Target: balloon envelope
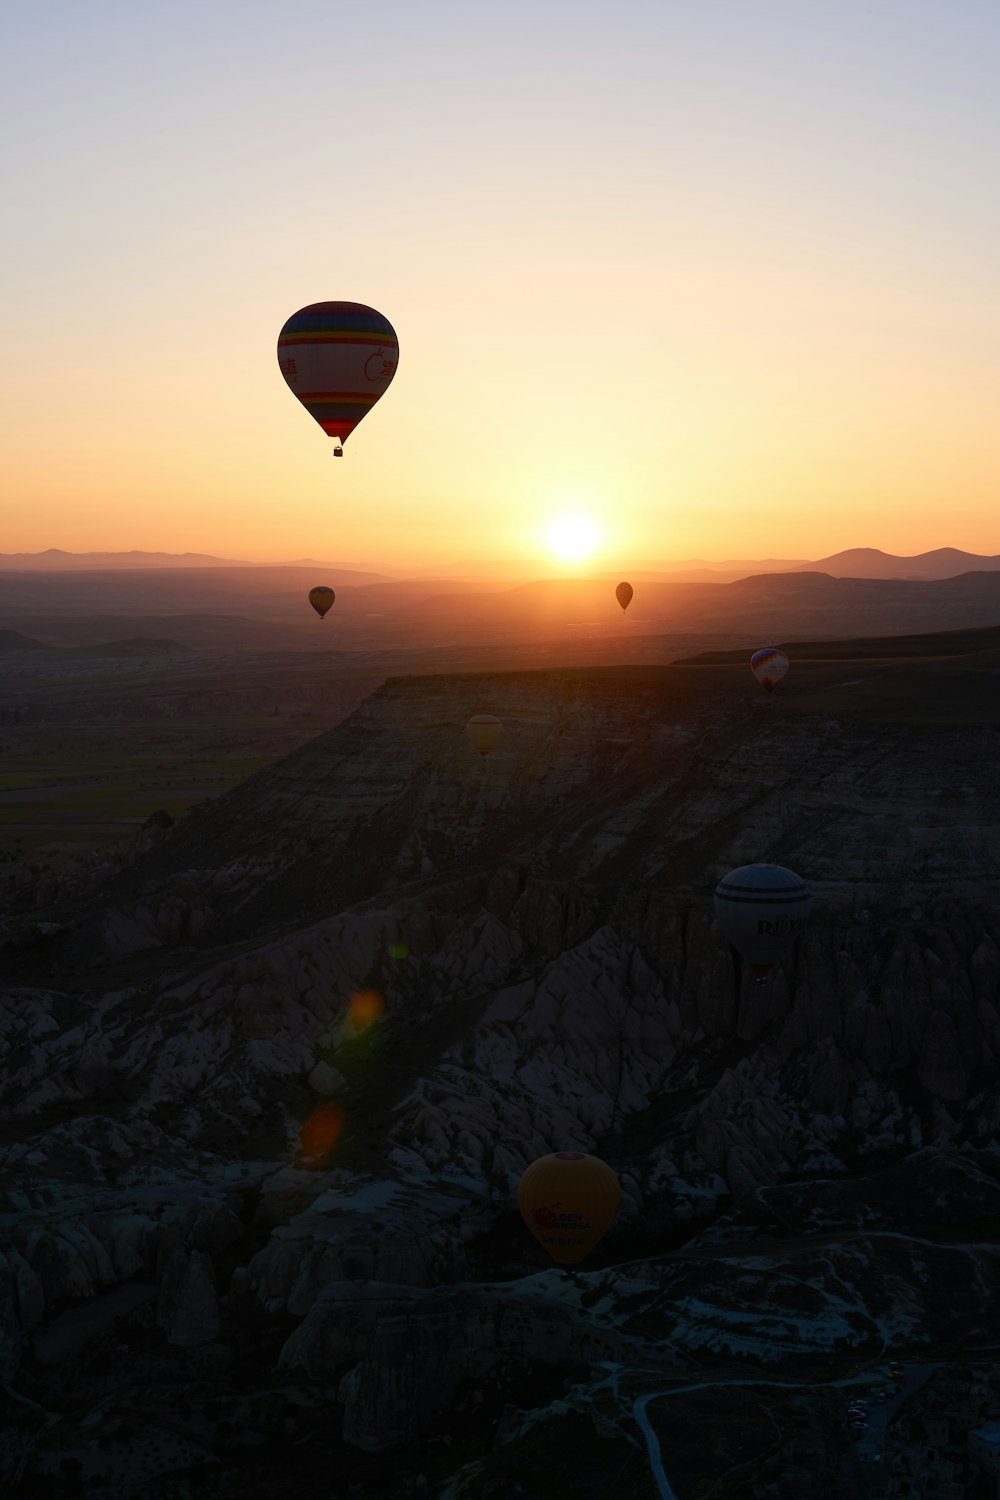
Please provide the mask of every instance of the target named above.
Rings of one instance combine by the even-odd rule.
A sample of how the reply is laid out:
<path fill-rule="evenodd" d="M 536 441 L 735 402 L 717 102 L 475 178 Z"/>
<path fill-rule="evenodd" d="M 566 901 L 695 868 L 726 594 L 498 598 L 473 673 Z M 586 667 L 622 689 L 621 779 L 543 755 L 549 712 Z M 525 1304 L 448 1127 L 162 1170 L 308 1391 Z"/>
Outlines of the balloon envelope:
<path fill-rule="evenodd" d="M 755 864 L 734 869 L 720 881 L 715 894 L 715 914 L 725 935 L 745 960 L 753 967 L 768 969 L 796 940 L 809 914 L 812 901 L 808 885 L 792 871 L 779 865 Z"/>
<path fill-rule="evenodd" d="M 616 597 L 624 613 L 627 608 L 633 596 L 633 589 L 630 583 L 624 581 L 619 583 L 616 589 Z"/>
<path fill-rule="evenodd" d="M 750 662 L 751 668 L 758 681 L 770 692 L 787 673 L 789 666 L 789 660 L 786 654 L 777 648 L 764 648 L 754 653 Z"/>
<path fill-rule="evenodd" d="M 390 323 L 381 313 L 363 304 L 348 302 L 323 302 L 305 306 L 290 317 L 280 331 L 277 348 L 279 368 L 291 390 L 325 432 L 341 445 L 389 386 L 398 364 L 398 339 Z"/>
<path fill-rule="evenodd" d="M 466 734 L 470 743 L 484 758 L 498 742 L 503 732 L 502 721 L 494 715 L 482 714 L 473 716 L 466 724 Z"/>
<path fill-rule="evenodd" d="M 573 1264 L 584 1258 L 610 1228 L 619 1207 L 621 1191 L 617 1176 L 609 1166 L 598 1158 L 581 1152 L 558 1152 L 540 1158 L 527 1168 L 518 1186 L 518 1207 L 529 1230 L 558 1264 Z"/>
<path fill-rule="evenodd" d="M 333 589 L 327 586 L 318 586 L 311 589 L 308 596 L 309 602 L 322 619 L 335 602 L 335 593 Z"/>

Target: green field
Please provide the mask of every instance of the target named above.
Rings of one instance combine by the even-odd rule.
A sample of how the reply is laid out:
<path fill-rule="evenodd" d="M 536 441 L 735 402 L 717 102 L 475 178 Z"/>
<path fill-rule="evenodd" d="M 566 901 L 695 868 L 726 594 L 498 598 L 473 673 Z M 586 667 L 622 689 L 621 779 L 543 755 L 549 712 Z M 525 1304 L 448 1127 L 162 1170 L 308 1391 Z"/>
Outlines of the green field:
<path fill-rule="evenodd" d="M 0 777 L 0 860 L 30 856 L 47 849 L 56 854 L 57 846 L 74 848 L 131 838 L 152 813 L 162 809 L 176 819 L 194 806 L 229 789 L 275 759 L 275 752 L 240 749 L 187 755 L 150 750 L 129 752 L 101 751 L 39 753 L 8 756 Z"/>
<path fill-rule="evenodd" d="M 14 867 L 25 858 L 51 865 L 72 864 L 97 846 L 131 841 L 149 816 L 162 809 L 175 819 L 197 804 L 217 796 L 341 721 L 382 679 L 380 675 L 331 674 L 328 660 L 315 654 L 190 652 L 174 657 L 97 661 L 13 653 L 0 680 L 0 866 Z"/>

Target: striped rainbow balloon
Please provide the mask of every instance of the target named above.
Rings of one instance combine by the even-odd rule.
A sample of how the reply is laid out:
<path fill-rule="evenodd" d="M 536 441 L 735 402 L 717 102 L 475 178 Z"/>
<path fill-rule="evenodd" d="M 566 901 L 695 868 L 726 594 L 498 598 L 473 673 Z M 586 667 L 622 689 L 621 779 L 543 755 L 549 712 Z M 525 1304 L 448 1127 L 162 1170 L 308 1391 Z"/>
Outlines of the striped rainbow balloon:
<path fill-rule="evenodd" d="M 752 655 L 750 663 L 754 676 L 765 688 L 770 693 L 789 671 L 789 659 L 783 651 L 773 647 L 760 649 Z"/>
<path fill-rule="evenodd" d="M 327 435 L 335 439 L 335 455 L 340 456 L 343 443 L 389 386 L 396 371 L 399 353 L 397 336 L 388 319 L 371 307 L 358 303 L 337 301 L 311 304 L 293 313 L 280 331 L 277 349 L 280 370 L 291 390 Z"/>

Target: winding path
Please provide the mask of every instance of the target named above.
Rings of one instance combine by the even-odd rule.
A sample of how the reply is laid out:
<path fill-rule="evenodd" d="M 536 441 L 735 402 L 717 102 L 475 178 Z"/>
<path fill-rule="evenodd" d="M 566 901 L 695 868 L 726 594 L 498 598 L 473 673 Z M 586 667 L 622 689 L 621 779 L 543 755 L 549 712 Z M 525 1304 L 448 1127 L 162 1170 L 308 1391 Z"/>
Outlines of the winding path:
<path fill-rule="evenodd" d="M 832 1389 L 876 1383 L 878 1376 L 861 1375 L 830 1381 L 807 1382 L 748 1380 L 703 1381 L 669 1390 L 649 1392 L 637 1398 L 632 1405 L 633 1416 L 646 1441 L 649 1464 L 662 1500 L 680 1500 L 666 1475 L 659 1440 L 645 1410 L 651 1401 L 705 1389 L 762 1387 L 800 1390 L 813 1388 Z M 902 1400 L 925 1383 L 938 1364 L 914 1366 L 906 1374 L 904 1388 L 893 1402 L 878 1412 L 883 1430 L 889 1415 Z"/>

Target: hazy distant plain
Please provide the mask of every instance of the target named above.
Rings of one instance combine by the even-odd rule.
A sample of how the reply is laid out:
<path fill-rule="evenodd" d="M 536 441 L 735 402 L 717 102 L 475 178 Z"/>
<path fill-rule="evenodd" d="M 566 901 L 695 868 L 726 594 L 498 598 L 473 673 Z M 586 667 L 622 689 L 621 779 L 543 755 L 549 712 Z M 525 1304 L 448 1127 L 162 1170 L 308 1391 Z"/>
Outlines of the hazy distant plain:
<path fill-rule="evenodd" d="M 0 775 L 0 857 L 10 866 L 32 853 L 58 864 L 68 852 L 131 837 L 154 810 L 178 816 L 337 723 L 390 675 L 661 664 L 706 652 L 723 652 L 739 663 L 761 644 L 990 626 L 1000 618 L 1000 572 L 981 571 L 941 580 L 875 580 L 789 572 L 721 583 L 645 582 L 624 615 L 604 578 L 544 579 L 509 587 L 472 580 L 382 579 L 359 573 L 337 575 L 337 605 L 322 622 L 307 606 L 305 594 L 318 577 L 313 567 L 219 567 L 0 574 L 0 742 L 5 760 Z M 821 690 L 829 710 L 838 710 L 837 672 L 821 671 Z M 941 709 L 962 716 L 951 678 Z M 891 693 L 891 673 L 875 692 Z M 747 671 L 746 692 L 757 691 Z"/>

